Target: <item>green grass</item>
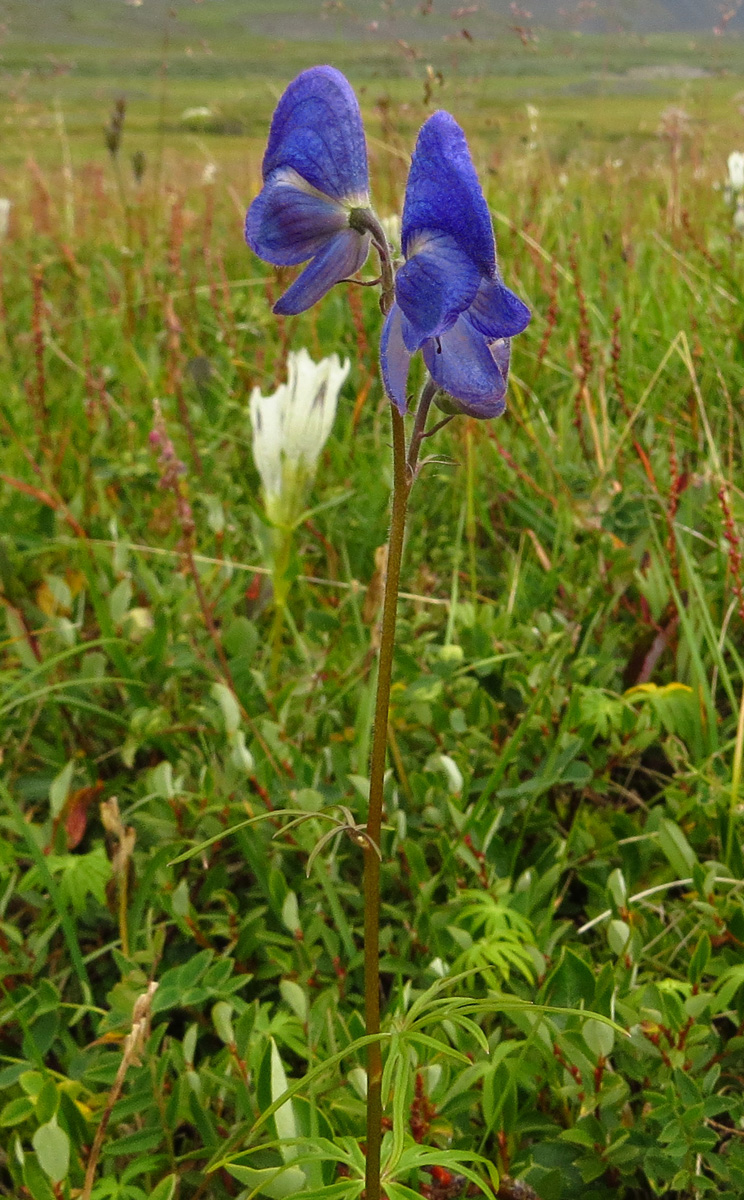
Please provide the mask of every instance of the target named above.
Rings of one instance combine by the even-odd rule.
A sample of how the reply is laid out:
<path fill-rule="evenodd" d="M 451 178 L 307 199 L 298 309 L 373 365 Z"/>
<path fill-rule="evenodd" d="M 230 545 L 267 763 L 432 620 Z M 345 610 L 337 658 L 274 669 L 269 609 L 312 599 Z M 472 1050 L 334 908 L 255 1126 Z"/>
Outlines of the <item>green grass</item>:
<path fill-rule="evenodd" d="M 744 924 L 740 800 L 744 642 L 735 538 L 742 523 L 742 243 L 721 190 L 727 152 L 741 143 L 739 42 L 593 40 L 547 35 L 529 55 L 518 44 L 448 48 L 432 41 L 412 64 L 388 44 L 287 43 L 282 55 L 229 26 L 210 30 L 217 61 L 188 63 L 174 31 L 165 85 L 153 73 L 163 53 L 156 21 L 147 45 L 118 36 L 146 10 L 118 10 L 99 47 L 74 44 L 75 70 L 55 77 L 18 75 L 31 49 L 21 22 L 4 49 L 15 82 L 0 111 L 7 140 L 0 189 L 13 200 L 9 236 L 1 242 L 0 451 L 0 980 L 0 1184 L 6 1195 L 43 1200 L 78 1196 L 97 1127 L 112 1103 L 92 1200 L 278 1195 L 267 1175 L 284 1167 L 288 1192 L 358 1196 L 363 1162 L 360 854 L 347 837 L 304 866 L 328 823 L 311 814 L 341 802 L 363 821 L 376 648 L 375 553 L 387 537 L 390 459 L 387 411 L 375 364 L 381 318 L 372 291 L 338 289 L 310 314 L 280 323 L 269 310 L 284 280 L 249 255 L 242 240 L 242 208 L 258 186 L 267 122 L 281 86 L 305 64 L 329 58 L 350 70 L 368 122 L 374 195 L 382 215 L 400 205 L 414 132 L 434 105 L 448 106 L 466 127 L 494 215 L 504 278 L 534 309 L 531 328 L 515 342 L 508 414 L 492 424 L 457 420 L 436 436 L 412 497 L 395 668 L 383 852 L 383 966 L 390 1200 L 441 1192 L 422 1167 L 434 1162 L 488 1184 L 487 1161 L 546 1200 L 740 1195 Z M 277 386 L 288 349 L 306 345 L 315 359 L 335 351 L 353 362 L 311 501 L 319 510 L 301 527 L 277 684 L 270 683 L 271 602 L 259 481 L 251 458 L 247 395 Z M 196 530 L 190 545 L 149 440 L 156 397 L 182 462 Z M 694 52 L 713 72 L 703 79 L 631 80 L 633 95 L 599 72 L 662 61 L 686 62 Z M 112 1094 L 137 996 L 160 984 L 120 1094 Z M 674 201 L 670 145 L 656 131 L 669 103 L 689 110 Z M 102 143 L 113 96 L 129 94 L 118 175 Z M 239 754 L 219 688 L 230 675 L 250 760 Z M 202 103 L 215 111 L 206 130 L 184 129 L 179 113 Z M 444 65 L 445 85 L 424 105 L 425 64 Z M 283 808 L 310 818 L 280 837 Z M 561 1011 L 582 1007 L 632 1034 Z M 142 148 L 148 160 L 137 187 L 129 157 Z M 434 987 L 442 969 L 471 976 Z M 187 11 L 190 22 L 211 20 L 207 5 Z M 530 132 L 526 103 L 538 106 L 537 133 Z M 277 1104 L 286 1079 L 293 1108 Z"/>

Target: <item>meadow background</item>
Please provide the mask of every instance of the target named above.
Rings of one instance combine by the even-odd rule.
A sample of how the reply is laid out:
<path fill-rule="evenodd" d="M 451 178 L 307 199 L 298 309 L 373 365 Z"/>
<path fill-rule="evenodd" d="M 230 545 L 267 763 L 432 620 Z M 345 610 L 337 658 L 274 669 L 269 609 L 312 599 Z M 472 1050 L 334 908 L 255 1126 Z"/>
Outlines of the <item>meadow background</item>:
<path fill-rule="evenodd" d="M 478 1152 L 497 1168 L 505 1200 L 741 1196 L 744 1185 L 744 862 L 741 851 L 741 773 L 744 727 L 741 444 L 744 373 L 742 239 L 726 177 L 726 155 L 744 147 L 744 41 L 716 9 L 698 30 L 578 6 L 546 25 L 516 6 L 282 3 L 16 3 L 0 12 L 0 192 L 11 204 L 0 242 L 0 1195 L 38 1200 L 185 1200 L 359 1196 L 363 1174 L 360 851 L 346 838 L 305 864 L 326 823 L 311 814 L 341 802 L 363 821 L 390 473 L 387 412 L 375 361 L 381 320 L 373 292 L 339 288 L 303 317 L 278 321 L 269 308 L 287 279 L 252 257 L 241 239 L 244 209 L 257 190 L 269 118 L 283 87 L 302 67 L 329 61 L 349 74 L 365 114 L 375 206 L 383 217 L 399 211 L 415 132 L 431 110 L 446 106 L 464 126 L 492 209 L 504 279 L 534 309 L 531 328 L 515 342 L 507 415 L 492 423 L 458 419 L 439 434 L 412 496 L 394 683 L 383 852 L 383 981 L 390 1028 L 389 1198 L 451 1200 L 475 1188 L 453 1165 Z M 270 679 L 266 529 L 251 451 L 247 395 L 281 382 L 288 349 L 353 362 L 296 550 L 294 587 L 277 680 Z M 151 443 L 155 399 L 186 471 L 174 486 Z M 611 1016 L 629 1037 L 594 1020 L 525 1010 L 525 1000 Z M 282 837 L 284 807 L 310 816 Z M 92 1193 L 84 1178 L 96 1142 Z M 292 1103 L 269 1107 L 292 1084 Z"/>

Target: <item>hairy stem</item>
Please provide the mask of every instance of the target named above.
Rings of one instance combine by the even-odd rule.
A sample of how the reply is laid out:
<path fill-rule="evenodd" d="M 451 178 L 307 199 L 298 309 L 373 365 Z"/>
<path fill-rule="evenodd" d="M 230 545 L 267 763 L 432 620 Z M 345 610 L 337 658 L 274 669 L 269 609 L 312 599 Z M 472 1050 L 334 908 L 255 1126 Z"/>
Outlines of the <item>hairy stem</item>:
<path fill-rule="evenodd" d="M 415 477 L 419 451 L 429 410 L 436 388 L 430 381 L 424 388 L 416 414 L 410 444 L 407 451 L 403 418 L 395 405 L 391 404 L 394 480 L 383 611 L 371 761 L 369 805 L 366 832 L 374 845 L 367 845 L 364 852 L 365 1010 L 366 1033 L 371 1036 L 380 1032 L 379 924 L 380 910 L 380 858 L 374 847 L 380 845 L 390 694 L 397 615 L 397 603 L 408 500 Z M 367 1054 L 367 1136 L 365 1200 L 380 1200 L 382 1089 L 382 1058 L 380 1041 L 369 1044 Z"/>
<path fill-rule="evenodd" d="M 394 476 L 391 523 L 388 550 L 370 774 L 370 788 L 367 830 L 369 837 L 379 846 L 381 829 L 389 702 L 397 612 L 397 600 L 410 481 L 406 460 L 405 432 L 403 418 L 395 406 L 391 404 Z M 364 850 L 365 1015 L 367 1035 L 380 1033 L 379 923 L 380 905 L 380 859 L 369 844 Z M 367 1121 L 366 1200 L 380 1200 L 380 1167 L 382 1096 L 382 1059 L 380 1042 L 373 1042 L 367 1048 Z"/>

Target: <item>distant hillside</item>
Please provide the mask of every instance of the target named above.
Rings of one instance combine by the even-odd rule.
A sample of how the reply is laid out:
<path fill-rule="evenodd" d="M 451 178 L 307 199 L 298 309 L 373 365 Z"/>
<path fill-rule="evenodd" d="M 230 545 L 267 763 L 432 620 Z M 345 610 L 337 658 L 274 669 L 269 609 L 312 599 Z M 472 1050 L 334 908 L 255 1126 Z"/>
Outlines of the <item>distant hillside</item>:
<path fill-rule="evenodd" d="M 721 15 L 736 8 L 737 0 L 585 0 L 501 0 L 237 0 L 0 0 L 0 27 L 5 25 L 9 39 L 61 45 L 114 46 L 156 36 L 169 23 L 177 33 L 216 37 L 220 42 L 251 35 L 292 40 L 383 40 L 392 37 L 437 41 L 457 37 L 492 38 L 510 26 L 548 26 L 555 29 L 580 29 L 586 32 L 710 32 L 723 25 L 725 35 L 744 32 L 744 3 L 728 22 Z M 166 15 L 174 7 L 177 15 L 174 23 Z"/>

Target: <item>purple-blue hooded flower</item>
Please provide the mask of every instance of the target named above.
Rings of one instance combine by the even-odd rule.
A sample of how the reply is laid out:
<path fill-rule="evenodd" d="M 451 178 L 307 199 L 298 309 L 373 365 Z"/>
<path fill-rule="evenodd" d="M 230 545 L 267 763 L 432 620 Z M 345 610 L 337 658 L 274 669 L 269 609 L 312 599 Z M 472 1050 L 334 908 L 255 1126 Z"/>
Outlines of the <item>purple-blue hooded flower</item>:
<path fill-rule="evenodd" d="M 527 306 L 503 284 L 497 268 L 492 222 L 462 131 L 448 112 L 438 111 L 429 118 L 419 133 L 407 184 L 402 223 L 402 248 L 406 261 L 396 277 L 396 301 L 386 319 L 381 340 L 381 364 L 386 390 L 401 412 L 405 412 L 407 378 L 411 356 L 420 349 L 432 380 L 450 397 L 440 405 L 447 410 L 481 418 L 495 417 L 504 412 L 510 353 L 509 338 L 523 331 L 532 316 Z"/>
<path fill-rule="evenodd" d="M 276 314 L 297 314 L 314 305 L 335 283 L 356 273 L 365 263 L 370 248 L 370 233 L 353 227 L 353 211 L 369 207 L 367 152 L 360 110 L 352 88 L 338 69 L 321 65 L 302 72 L 285 90 L 274 113 L 262 168 L 264 187 L 248 209 L 245 227 L 246 242 L 260 258 L 279 266 L 311 262 L 274 306 Z"/>

